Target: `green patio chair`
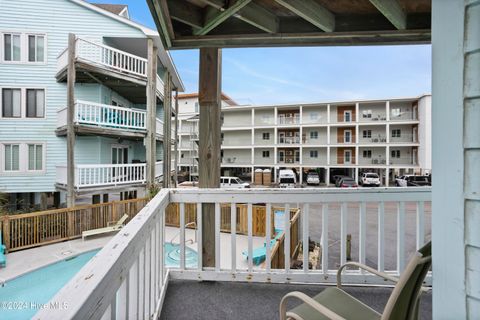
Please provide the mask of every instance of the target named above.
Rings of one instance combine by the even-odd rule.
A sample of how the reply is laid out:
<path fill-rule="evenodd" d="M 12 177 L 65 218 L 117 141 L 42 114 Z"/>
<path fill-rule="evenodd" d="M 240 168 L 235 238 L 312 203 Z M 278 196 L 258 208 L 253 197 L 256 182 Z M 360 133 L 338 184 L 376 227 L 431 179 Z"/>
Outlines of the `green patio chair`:
<path fill-rule="evenodd" d="M 327 288 L 319 294 L 312 298 L 300 292 L 293 292 L 289 293 L 282 298 L 280 305 L 280 319 L 310 320 L 329 319 L 352 319 L 413 320 L 418 319 L 420 295 L 422 291 L 428 290 L 422 287 L 423 282 L 431 265 L 431 242 L 429 242 L 416 252 L 410 261 L 399 279 L 378 271 L 365 265 L 353 262 L 347 263 L 340 268 L 337 273 L 337 287 Z M 347 266 L 354 266 L 369 272 L 385 279 L 396 283 L 394 290 L 393 289 L 382 315 L 371 308 L 342 290 L 341 279 L 342 270 Z M 297 298 L 304 303 L 286 312 L 286 301 L 291 298 Z"/>

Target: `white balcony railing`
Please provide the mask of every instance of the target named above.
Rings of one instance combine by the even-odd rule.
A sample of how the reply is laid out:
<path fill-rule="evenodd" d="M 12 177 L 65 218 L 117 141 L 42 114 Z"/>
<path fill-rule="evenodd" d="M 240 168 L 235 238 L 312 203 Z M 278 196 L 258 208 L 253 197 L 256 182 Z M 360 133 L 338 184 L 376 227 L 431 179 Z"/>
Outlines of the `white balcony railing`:
<path fill-rule="evenodd" d="M 116 319 L 132 318 L 158 319 L 169 279 L 282 283 L 336 283 L 336 267 L 347 262 L 347 234 L 354 232 L 358 245 L 358 261 L 393 276 L 398 276 L 404 270 L 409 254 L 423 245 L 429 232 L 426 228 L 431 198 L 431 188 L 412 188 L 366 189 L 349 190 L 327 189 L 267 189 L 233 190 L 209 189 L 164 189 L 93 258 L 71 280 L 50 302 L 61 302 L 69 307 L 55 310 L 41 309 L 35 319 Z M 253 220 L 253 206 L 256 202 L 264 204 L 266 212 L 271 212 L 274 206 L 280 205 L 284 212 L 290 213 L 290 208 L 299 207 L 293 218 L 288 213 L 275 218 L 283 228 L 275 238 L 273 247 L 266 245 L 265 264 L 260 267 L 254 266 L 251 258 L 242 266 L 238 263 L 243 249 L 250 258 L 254 251 Z M 197 259 L 187 265 L 186 252 L 202 252 L 202 203 L 214 203 L 214 268 L 202 268 L 202 254 L 197 254 Z M 165 220 L 167 205 L 176 202 L 179 206 L 178 244 L 169 243 L 179 255 L 177 267 L 166 267 L 164 261 L 166 254 L 164 245 L 166 236 Z M 309 256 L 305 254 L 301 259 L 303 263 L 302 269 L 291 269 L 291 253 L 299 246 L 309 253 L 309 236 L 321 231 L 321 261 L 317 269 L 309 269 Z M 363 285 L 367 284 L 386 285 L 383 280 L 357 269 L 348 269 L 342 277 L 346 283 Z M 220 230 L 224 212 L 231 221 L 237 221 L 237 203 L 246 206 L 248 231 L 246 236 L 237 234 L 237 224 L 230 224 L 230 230 Z M 186 204 L 195 203 L 197 232 L 196 242 L 192 248 L 186 235 Z M 270 244 L 272 240 L 272 215 L 265 214 L 266 237 L 260 237 L 261 241 Z M 330 239 L 334 235 L 339 238 L 335 242 L 339 249 L 335 251 Z M 221 250 L 220 242 L 230 248 L 229 253 Z M 312 233 L 310 222 L 321 229 Z M 230 204 L 229 211 L 220 210 L 223 204 Z M 366 220 L 374 218 L 377 223 L 372 225 Z M 275 263 L 282 262 L 274 267 L 271 261 L 275 254 Z M 431 283 L 431 273 L 427 277 L 427 284 Z M 368 236 L 373 232 L 375 237 Z"/>
<path fill-rule="evenodd" d="M 137 109 L 114 106 L 92 102 L 78 100 L 75 104 L 74 123 L 78 125 L 87 125 L 108 128 L 135 130 L 144 132 L 146 129 L 146 111 Z M 67 125 L 67 108 L 63 108 L 57 112 L 57 127 L 60 128 Z M 163 121 L 157 118 L 156 119 L 156 130 L 157 134 L 163 135 Z"/>
<path fill-rule="evenodd" d="M 300 137 L 279 137 L 278 140 L 278 144 L 300 144 Z"/>
<path fill-rule="evenodd" d="M 145 172 L 146 174 L 146 164 L 142 163 L 138 164 L 105 164 L 83 165 L 77 165 L 75 168 L 75 186 L 77 189 L 89 187 L 106 186 L 112 186 L 141 183 L 145 183 L 146 179 Z"/>
<path fill-rule="evenodd" d="M 296 114 L 293 116 L 281 116 L 281 114 L 278 118 L 278 124 L 281 125 L 300 124 L 300 114 Z"/>
<path fill-rule="evenodd" d="M 132 184 L 142 184 L 146 182 L 146 163 L 139 163 L 137 164 L 100 164 L 76 165 L 74 171 L 75 176 L 74 185 L 76 189 L 97 187 L 110 186 L 116 186 Z M 56 170 L 56 183 L 62 185 L 67 185 L 67 165 L 57 165 Z M 163 161 L 157 161 L 155 165 L 155 176 L 159 177 L 163 175 Z M 174 165 L 172 160 L 172 170 L 174 170 Z"/>
<path fill-rule="evenodd" d="M 111 69 L 118 72 L 141 78 L 146 81 L 147 76 L 148 60 L 142 57 L 134 55 L 116 48 L 105 45 L 101 43 L 94 42 L 81 38 L 76 38 L 76 59 L 80 61 Z M 68 47 L 59 56 L 57 60 L 57 72 L 63 70 L 68 65 Z M 164 84 L 161 78 L 157 74 L 156 89 L 159 95 L 163 98 L 164 90 Z"/>

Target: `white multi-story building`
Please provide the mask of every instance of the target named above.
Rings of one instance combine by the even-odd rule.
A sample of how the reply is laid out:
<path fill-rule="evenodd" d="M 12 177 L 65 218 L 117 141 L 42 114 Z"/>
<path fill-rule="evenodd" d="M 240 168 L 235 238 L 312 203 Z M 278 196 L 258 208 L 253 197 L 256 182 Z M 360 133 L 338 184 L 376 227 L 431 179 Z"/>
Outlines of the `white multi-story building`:
<path fill-rule="evenodd" d="M 249 175 L 257 168 L 272 170 L 272 182 L 276 182 L 278 170 L 284 168 L 293 168 L 298 174 L 299 181 L 302 182 L 307 171 L 313 169 L 319 172 L 323 183 L 327 184 L 332 183 L 334 175 L 347 175 L 357 179 L 360 173 L 367 171 L 379 173 L 383 180 L 383 184 L 388 186 L 394 181 L 395 175 L 410 173 L 427 173 L 431 171 L 431 95 L 425 95 L 420 97 L 382 100 L 349 101 L 282 105 L 250 106 L 239 106 L 226 96 L 222 109 L 223 116 L 222 131 L 222 175 Z M 198 168 L 198 101 L 196 95 L 184 95 L 179 97 L 179 131 L 180 135 L 179 154 L 179 166 L 195 174 Z"/>

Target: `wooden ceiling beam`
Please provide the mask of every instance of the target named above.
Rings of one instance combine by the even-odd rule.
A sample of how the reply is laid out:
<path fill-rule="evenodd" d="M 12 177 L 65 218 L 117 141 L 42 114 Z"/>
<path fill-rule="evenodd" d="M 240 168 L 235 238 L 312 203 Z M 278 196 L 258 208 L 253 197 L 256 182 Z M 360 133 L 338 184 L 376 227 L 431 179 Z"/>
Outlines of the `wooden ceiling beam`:
<path fill-rule="evenodd" d="M 274 0 L 278 3 L 289 10 L 308 21 L 320 29 L 326 32 L 333 32 L 335 28 L 335 16 L 330 11 L 319 4 L 314 0 Z"/>
<path fill-rule="evenodd" d="M 204 26 L 200 29 L 194 30 L 193 35 L 200 36 L 205 35 L 220 24 L 227 19 L 232 16 L 251 2 L 253 0 L 238 0 L 234 2 L 228 7 L 221 11 L 217 14 L 207 18 Z M 207 10 L 206 14 L 209 15 Z"/>
<path fill-rule="evenodd" d="M 165 17 L 163 14 L 164 11 L 168 15 L 168 7 L 166 11 L 165 10 L 166 5 L 165 0 L 152 0 L 147 2 L 151 12 L 154 13 L 154 20 L 158 30 L 163 35 L 162 40 L 167 48 L 172 47 L 172 40 L 174 36 L 173 33 L 173 29 L 171 26 L 171 21 L 169 16 Z"/>
<path fill-rule="evenodd" d="M 276 33 L 278 29 L 278 19 L 276 15 L 265 9 L 261 6 L 253 2 L 252 2 L 247 6 L 246 6 L 233 16 L 241 20 L 266 32 L 271 33 Z M 221 11 L 225 10 L 225 0 L 199 0 L 202 2 L 212 7 Z"/>
<path fill-rule="evenodd" d="M 405 30 L 407 25 L 407 18 L 405 13 L 400 5 L 397 0 L 370 0 L 371 3 L 399 30 Z"/>
<path fill-rule="evenodd" d="M 170 12 L 171 18 L 177 21 L 181 22 L 190 26 L 193 28 L 199 29 L 203 27 L 203 17 L 202 15 L 196 6 L 190 3 L 185 1 L 171 0 L 167 0 Z"/>
<path fill-rule="evenodd" d="M 249 24 L 269 33 L 276 33 L 278 29 L 278 18 L 274 14 L 257 4 L 253 2 L 246 6 L 236 14 L 234 16 Z"/>

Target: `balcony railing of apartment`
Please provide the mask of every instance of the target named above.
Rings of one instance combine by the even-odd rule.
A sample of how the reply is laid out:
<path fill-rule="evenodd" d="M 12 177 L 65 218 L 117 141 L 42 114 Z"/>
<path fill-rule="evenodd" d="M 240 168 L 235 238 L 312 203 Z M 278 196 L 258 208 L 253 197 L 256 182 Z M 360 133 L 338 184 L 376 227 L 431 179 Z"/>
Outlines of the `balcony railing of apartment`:
<path fill-rule="evenodd" d="M 386 165 L 387 163 L 386 159 L 384 155 L 380 157 L 377 155 L 372 155 L 372 157 L 370 158 L 365 158 L 361 157 L 358 159 L 359 165 Z"/>
<path fill-rule="evenodd" d="M 405 113 L 397 114 L 391 114 L 390 117 L 390 121 L 414 121 L 418 120 L 418 119 L 417 115 L 416 115 L 411 112 L 403 112 Z"/>
<path fill-rule="evenodd" d="M 367 143 L 365 144 L 374 143 L 384 143 L 384 145 L 387 141 L 387 140 L 386 136 L 378 134 L 379 135 L 373 135 L 370 137 L 366 137 L 360 136 L 359 139 L 359 143 Z"/>
<path fill-rule="evenodd" d="M 355 155 L 354 157 L 353 154 L 349 157 L 341 156 L 331 156 L 330 163 L 332 165 L 355 165 L 356 163 Z"/>
<path fill-rule="evenodd" d="M 74 185 L 77 190 L 84 188 L 100 187 L 105 186 L 115 186 L 133 184 L 144 184 L 146 181 L 146 163 L 137 163 L 135 164 L 99 164 L 77 165 L 75 167 L 75 178 Z M 56 170 L 56 182 L 61 185 L 67 185 L 67 165 L 57 165 Z M 163 161 L 157 161 L 155 165 L 155 174 L 157 178 L 163 175 Z M 174 170 L 173 163 L 172 164 L 172 170 Z"/>
<path fill-rule="evenodd" d="M 69 308 L 60 308 L 53 313 L 48 308 L 40 310 L 35 319 L 115 319 L 136 318 L 155 319 L 159 318 L 169 279 L 216 281 L 236 281 L 268 283 L 336 283 L 336 266 L 343 265 L 347 260 L 347 232 L 358 231 L 358 260 L 392 276 L 398 276 L 405 268 L 409 252 L 422 246 L 425 241 L 426 203 L 431 201 L 431 188 L 417 188 L 405 189 L 391 188 L 385 189 L 337 190 L 333 189 L 258 189 L 232 190 L 210 189 L 163 189 L 92 259 L 50 300 L 64 303 Z M 253 221 L 253 207 L 254 203 L 264 203 L 266 212 L 272 212 L 272 207 L 279 205 L 288 213 L 293 206 L 299 206 L 301 219 L 294 224 L 290 214 L 283 214 L 283 230 L 272 246 L 266 245 L 266 257 L 264 266 L 256 267 L 250 258 L 244 267 L 238 267 L 236 251 L 244 249 L 251 258 L 254 250 Z M 197 252 L 202 252 L 202 203 L 214 203 L 214 219 L 215 267 L 202 269 L 202 254 L 198 254 L 196 263 L 187 267 L 186 252 L 193 250 L 187 246 L 185 227 L 186 219 L 186 204 L 196 203 Z M 167 268 L 164 263 L 165 255 L 166 208 L 171 203 L 178 203 L 179 209 L 178 268 Z M 302 256 L 303 269 L 291 269 L 291 253 L 301 245 L 303 252 L 309 252 L 310 221 L 313 217 L 321 222 L 321 262 L 317 269 L 309 269 L 309 255 Z M 247 246 L 239 248 L 239 238 L 245 236 L 237 235 L 237 224 L 232 222 L 230 233 L 222 234 L 222 204 L 229 204 L 230 221 L 237 221 L 237 204 L 247 204 Z M 346 269 L 341 277 L 345 283 L 363 285 L 386 285 L 384 280 L 358 269 Z M 265 243 L 270 244 L 272 239 L 272 215 L 265 214 Z M 339 232 L 339 255 L 330 249 L 329 234 Z M 367 222 L 367 214 L 376 216 L 375 237 L 367 237 L 371 227 Z M 225 236 L 232 252 L 226 254 L 221 250 L 220 241 Z M 386 234 L 395 233 L 396 245 L 386 242 Z M 410 226 L 405 220 L 413 214 L 414 225 Z M 367 250 L 375 246 L 377 253 L 374 258 Z M 394 256 L 395 263 L 388 263 L 387 256 Z M 427 274 L 426 282 L 431 284 L 431 274 Z M 387 250 L 394 250 L 394 254 L 385 255 Z M 227 267 L 220 261 L 229 261 Z"/>
<path fill-rule="evenodd" d="M 278 144 L 300 144 L 301 139 L 299 138 L 301 137 L 279 137 L 278 140 Z"/>
<path fill-rule="evenodd" d="M 389 142 L 392 143 L 418 143 L 418 140 L 417 135 L 409 133 L 401 133 L 400 136 L 391 136 Z"/>
<path fill-rule="evenodd" d="M 146 82 L 147 76 L 148 60 L 144 58 L 129 53 L 100 43 L 94 42 L 81 38 L 76 38 L 76 59 L 80 61 L 106 68 L 128 75 L 141 78 Z M 57 62 L 57 72 L 62 70 L 68 65 L 68 47 L 59 56 Z M 156 89 L 162 96 L 164 86 L 163 82 L 157 74 L 157 81 Z"/>
<path fill-rule="evenodd" d="M 296 114 L 293 116 L 281 116 L 283 115 L 278 116 L 278 125 L 287 125 L 296 124 L 300 124 L 300 114 Z"/>
<path fill-rule="evenodd" d="M 87 101 L 77 100 L 75 104 L 74 123 L 77 124 L 117 129 L 125 129 L 146 132 L 146 111 L 139 109 L 129 108 L 114 106 Z M 67 126 L 67 108 L 59 109 L 57 116 L 57 127 L 59 128 Z M 157 134 L 163 135 L 163 121 L 157 118 L 156 121 L 156 130 Z"/>
<path fill-rule="evenodd" d="M 386 121 L 386 114 L 384 113 L 374 113 L 367 115 L 363 116 L 362 111 L 360 111 L 359 122 L 375 122 Z"/>
<path fill-rule="evenodd" d="M 406 157 L 390 157 L 389 164 L 392 165 L 418 165 L 418 161 L 415 159 L 411 159 L 413 158 L 408 156 Z"/>
<path fill-rule="evenodd" d="M 235 157 L 226 157 L 222 158 L 222 164 L 225 165 L 231 164 L 240 165 L 252 165 L 251 160 L 248 160 Z"/>

